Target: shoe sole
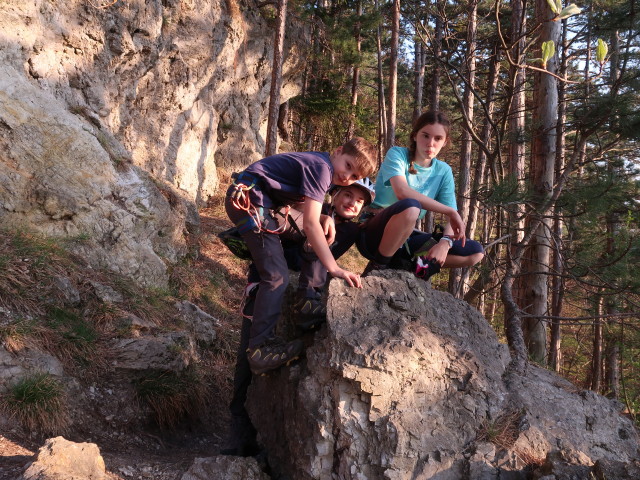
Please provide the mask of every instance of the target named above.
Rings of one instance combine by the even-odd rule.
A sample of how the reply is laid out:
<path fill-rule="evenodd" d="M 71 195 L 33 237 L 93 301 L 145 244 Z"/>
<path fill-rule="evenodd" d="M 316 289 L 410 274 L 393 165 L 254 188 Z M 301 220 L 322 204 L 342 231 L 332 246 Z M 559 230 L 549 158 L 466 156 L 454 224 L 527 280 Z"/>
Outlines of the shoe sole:
<path fill-rule="evenodd" d="M 321 319 L 319 317 L 316 321 L 310 319 L 305 322 L 297 322 L 296 327 L 303 332 L 309 332 L 317 330 L 327 321 L 323 316 Z"/>
<path fill-rule="evenodd" d="M 260 376 L 266 376 L 268 372 L 271 372 L 279 369 L 285 366 L 289 366 L 291 363 L 300 358 L 299 355 L 296 356 L 288 360 L 287 362 L 277 366 L 259 369 L 253 370 L 255 369 L 251 369 L 252 374 Z"/>

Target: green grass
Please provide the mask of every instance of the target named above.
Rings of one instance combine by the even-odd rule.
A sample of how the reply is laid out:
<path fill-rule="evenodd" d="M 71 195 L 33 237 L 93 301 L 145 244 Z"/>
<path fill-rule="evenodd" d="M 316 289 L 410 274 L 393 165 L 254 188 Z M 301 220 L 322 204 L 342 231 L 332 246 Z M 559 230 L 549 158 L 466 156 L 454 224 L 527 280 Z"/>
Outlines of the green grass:
<path fill-rule="evenodd" d="M 64 389 L 61 383 L 48 373 L 36 373 L 26 377 L 10 388 L 8 393 L 0 397 L 0 408 L 12 417 L 17 418 L 26 429 L 46 435 L 64 433 L 69 423 L 66 407 L 66 397 Z"/>

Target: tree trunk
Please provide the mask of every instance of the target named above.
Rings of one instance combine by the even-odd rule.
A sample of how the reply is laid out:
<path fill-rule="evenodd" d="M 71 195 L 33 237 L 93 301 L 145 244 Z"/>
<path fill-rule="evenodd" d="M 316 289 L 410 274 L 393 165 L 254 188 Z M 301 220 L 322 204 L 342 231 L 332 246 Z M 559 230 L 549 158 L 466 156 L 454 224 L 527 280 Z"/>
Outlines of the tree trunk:
<path fill-rule="evenodd" d="M 491 135 L 492 131 L 491 122 L 495 106 L 494 99 L 499 77 L 500 61 L 500 50 L 496 43 L 493 54 L 490 60 L 487 91 L 486 96 L 487 117 L 484 122 L 482 131 L 480 137 L 483 144 L 489 148 L 491 140 Z M 477 194 L 480 190 L 482 186 L 486 184 L 487 179 L 485 179 L 486 172 L 487 156 L 484 149 L 478 149 L 478 154 L 475 171 L 469 212 L 469 216 L 467 222 L 467 238 L 474 238 L 477 225 L 478 213 L 480 209 Z"/>
<path fill-rule="evenodd" d="M 360 66 L 358 62 L 353 68 L 353 72 L 350 107 L 350 118 L 346 138 L 347 141 L 353 137 L 355 132 L 355 123 L 356 111 L 358 100 L 358 92 L 360 77 Z M 355 35 L 357 52 L 361 53 L 361 33 L 360 22 L 358 21 L 355 28 Z M 357 1 L 357 14 L 359 19 L 363 13 L 362 6 L 362 0 Z"/>
<path fill-rule="evenodd" d="M 533 195 L 532 204 L 539 214 L 550 198 L 555 181 L 556 132 L 558 109 L 558 93 L 556 77 L 537 71 L 534 75 L 533 110 L 532 120 L 533 128 L 533 136 L 531 158 L 531 184 Z M 537 225 L 523 268 L 527 284 L 524 301 L 521 306 L 529 315 L 525 321 L 525 335 L 530 357 L 535 361 L 544 365 L 546 361 L 547 335 L 546 322 L 543 317 L 548 314 L 548 288 L 547 283 L 549 267 L 551 220 L 545 215 L 537 219 L 535 215 L 528 218 L 528 228 L 532 228 L 533 223 Z M 541 23 L 540 35 L 537 41 L 537 51 L 542 51 L 542 41 L 552 40 L 557 46 L 560 35 L 560 24 L 551 20 L 553 15 L 549 8 L 546 0 L 536 0 L 536 20 Z M 555 56 L 547 62 L 547 71 L 555 73 L 557 70 L 557 60 Z"/>
<path fill-rule="evenodd" d="M 393 8 L 391 32 L 390 64 L 389 83 L 389 105 L 387 113 L 387 129 L 385 143 L 385 150 L 387 150 L 395 144 L 396 106 L 397 84 L 398 54 L 400 19 L 400 0 L 393 0 Z"/>
<path fill-rule="evenodd" d="M 431 92 L 429 105 L 431 110 L 439 110 L 440 90 L 441 66 L 439 60 L 441 54 L 443 37 L 444 25 L 443 17 L 444 15 L 444 0 L 438 0 L 436 9 L 434 39 L 433 49 L 434 59 L 432 67 L 431 88 Z"/>
<path fill-rule="evenodd" d="M 382 150 L 387 136 L 386 111 L 384 85 L 384 78 L 382 64 L 382 47 L 381 43 L 382 35 L 380 22 L 378 22 L 376 37 L 377 43 L 377 74 L 378 96 L 378 164 L 382 163 L 383 154 Z M 375 0 L 375 5 L 376 11 L 379 11 L 378 0 Z"/>
<path fill-rule="evenodd" d="M 414 59 L 415 70 L 414 101 L 413 122 L 420 116 L 421 112 L 422 114 L 423 101 L 424 81 L 426 62 L 425 58 L 426 52 L 421 40 L 417 36 L 414 43 L 415 61 Z"/>
<path fill-rule="evenodd" d="M 613 341 L 612 343 L 608 343 L 606 354 L 606 394 L 609 398 L 620 399 L 620 371 L 619 366 L 620 362 L 619 358 L 620 354 L 620 350 L 617 341 Z"/>
<path fill-rule="evenodd" d="M 273 155 L 277 152 L 278 130 L 278 121 L 280 106 L 280 92 L 282 84 L 282 72 L 284 40 L 287 10 L 287 0 L 279 0 L 278 7 L 277 28 L 275 36 L 272 71 L 268 117 L 265 156 Z"/>
<path fill-rule="evenodd" d="M 458 177 L 457 194 L 457 202 L 458 210 L 462 218 L 467 220 L 469 216 L 471 185 L 471 161 L 473 141 L 471 131 L 474 124 L 474 103 L 476 60 L 476 36 L 477 14 L 477 2 L 472 0 L 469 5 L 467 28 L 467 50 L 465 58 L 466 67 L 465 71 L 466 81 L 462 104 L 463 113 L 467 120 L 462 133 L 460 161 Z M 455 298 L 462 298 L 464 294 L 462 279 L 462 268 L 450 269 L 448 290 Z"/>
<path fill-rule="evenodd" d="M 556 207 L 553 223 L 553 235 L 555 247 L 553 251 L 553 276 L 551 282 L 551 312 L 552 316 L 550 337 L 549 356 L 549 365 L 555 372 L 560 372 L 562 365 L 561 336 L 561 324 L 559 318 L 562 313 L 562 304 L 564 297 L 564 267 L 562 247 L 562 241 L 563 223 L 561 214 Z M 566 111 L 565 84 L 561 81 L 558 87 L 558 121 L 556 133 L 557 142 L 556 151 L 556 177 L 565 169 L 565 149 L 566 137 L 565 133 Z M 568 61 L 567 48 L 567 23 L 563 20 L 562 29 L 561 60 L 559 73 L 562 77 L 566 74 Z"/>
<path fill-rule="evenodd" d="M 474 238 L 476 233 L 478 214 L 480 208 L 478 200 L 478 193 L 483 185 L 485 185 L 490 181 L 486 173 L 487 155 L 484 149 L 479 148 L 476 162 L 474 176 L 474 181 L 471 196 L 469 215 L 467 222 L 467 238 Z M 500 63 L 500 51 L 496 43 L 493 54 L 490 59 L 488 83 L 488 87 L 486 95 L 486 106 L 487 112 L 480 138 L 483 144 L 489 148 L 491 140 L 491 123 L 495 106 L 494 97 L 498 82 Z M 466 298 L 470 291 L 469 282 L 471 269 L 465 267 L 461 278 L 463 299 Z M 486 284 L 491 281 L 493 274 L 485 275 L 481 273 L 479 278 L 483 278 L 484 282 L 474 284 L 474 287 L 480 289 L 477 295 L 481 295 Z"/>
<path fill-rule="evenodd" d="M 509 75 L 511 90 L 510 109 L 508 117 L 509 142 L 508 147 L 508 174 L 516 184 L 519 191 L 523 191 L 525 187 L 525 160 L 526 150 L 525 121 L 526 99 L 525 95 L 526 85 L 526 69 L 511 65 Z M 524 64 L 524 52 L 526 40 L 524 33 L 526 26 L 526 11 L 522 0 L 512 0 L 512 5 L 510 38 L 514 40 L 510 53 L 512 59 L 519 65 Z M 508 206 L 509 212 L 509 221 L 512 249 L 522 240 L 524 233 L 524 204 L 516 203 Z M 523 303 L 525 283 L 523 279 L 515 279 L 513 295 L 518 303 Z"/>
<path fill-rule="evenodd" d="M 604 301 L 601 295 L 598 295 L 594 302 L 594 308 L 596 312 L 596 318 L 593 327 L 593 343 L 591 364 L 589 388 L 595 392 L 599 392 L 601 388 L 602 374 L 603 367 L 602 360 L 603 330 L 602 321 L 602 317 L 604 313 Z"/>

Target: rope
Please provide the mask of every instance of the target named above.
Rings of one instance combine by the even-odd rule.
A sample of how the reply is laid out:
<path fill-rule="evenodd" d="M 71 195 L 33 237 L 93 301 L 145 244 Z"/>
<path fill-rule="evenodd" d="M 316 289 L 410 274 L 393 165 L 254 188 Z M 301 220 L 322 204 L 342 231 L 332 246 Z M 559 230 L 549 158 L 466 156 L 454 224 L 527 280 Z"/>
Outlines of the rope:
<path fill-rule="evenodd" d="M 234 180 L 233 184 L 235 189 L 231 196 L 231 202 L 234 207 L 240 210 L 246 211 L 249 216 L 257 227 L 259 231 L 272 234 L 279 234 L 283 233 L 287 230 L 289 214 L 291 208 L 288 204 L 285 208 L 284 217 L 284 223 L 276 229 L 272 230 L 264 227 L 262 221 L 263 215 L 261 215 L 262 208 L 256 208 L 251 202 L 250 196 L 246 193 L 255 186 L 255 181 L 250 185 L 248 186 L 243 183 L 238 183 Z"/>

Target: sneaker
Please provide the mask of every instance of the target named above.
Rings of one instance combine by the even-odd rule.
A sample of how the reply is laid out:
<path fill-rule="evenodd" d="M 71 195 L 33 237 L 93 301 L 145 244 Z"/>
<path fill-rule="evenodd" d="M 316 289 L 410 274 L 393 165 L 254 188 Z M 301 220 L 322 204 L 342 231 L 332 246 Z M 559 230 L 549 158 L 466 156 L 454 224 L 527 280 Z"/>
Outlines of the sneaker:
<path fill-rule="evenodd" d="M 416 261 L 415 273 L 416 277 L 420 278 L 426 281 L 433 275 L 439 272 L 441 268 L 440 264 L 434 259 L 429 259 L 423 256 L 419 256 Z"/>
<path fill-rule="evenodd" d="M 257 295 L 259 283 L 257 282 L 248 283 L 244 290 L 243 295 L 240 306 L 240 311 L 243 317 L 247 318 L 251 320 L 252 318 L 256 295 Z"/>
<path fill-rule="evenodd" d="M 273 370 L 285 365 L 298 358 L 303 349 L 304 345 L 302 341 L 297 339 L 286 343 L 283 339 L 276 337 L 272 337 L 259 346 L 247 349 L 247 355 L 250 368 L 253 374 L 258 375 L 262 374 L 268 371 Z"/>
<path fill-rule="evenodd" d="M 370 260 L 366 266 L 364 270 L 361 275 L 362 277 L 366 276 L 372 272 L 374 271 L 381 270 L 386 270 L 390 268 L 388 265 L 384 264 L 380 264 L 372 260 Z"/>

